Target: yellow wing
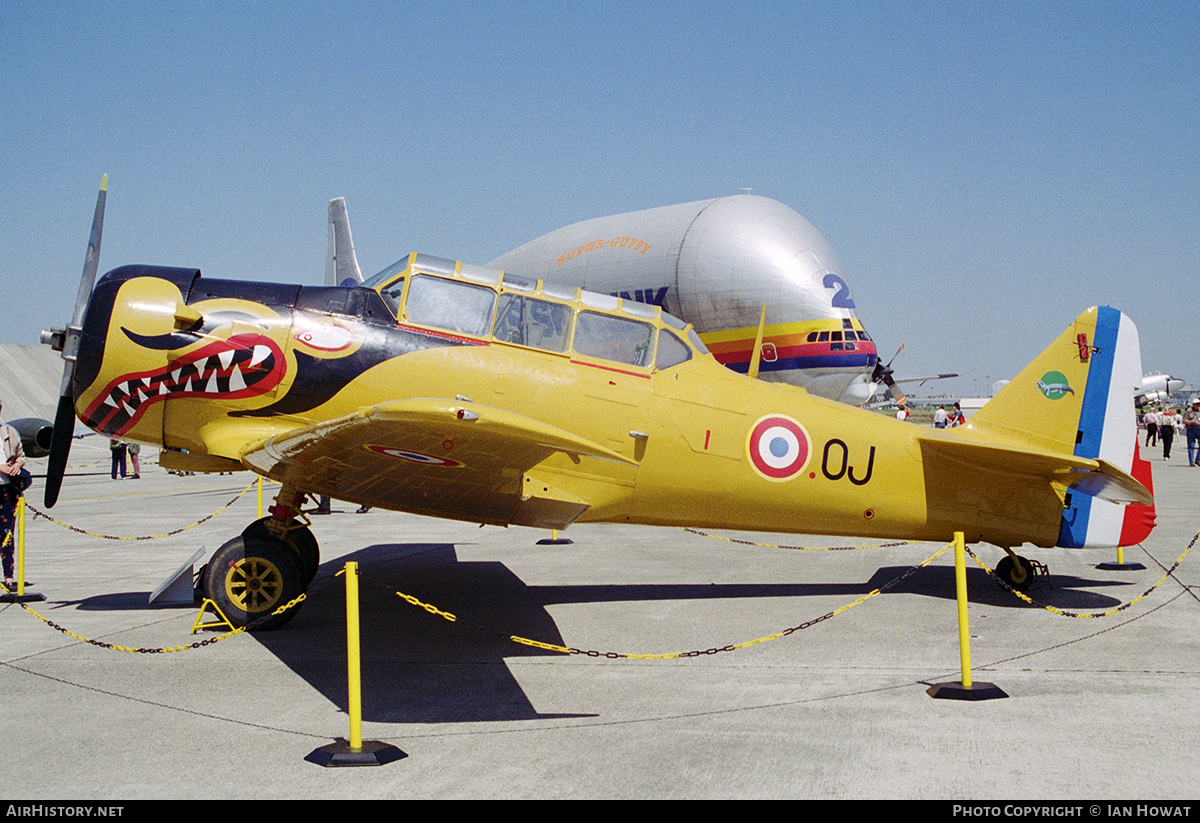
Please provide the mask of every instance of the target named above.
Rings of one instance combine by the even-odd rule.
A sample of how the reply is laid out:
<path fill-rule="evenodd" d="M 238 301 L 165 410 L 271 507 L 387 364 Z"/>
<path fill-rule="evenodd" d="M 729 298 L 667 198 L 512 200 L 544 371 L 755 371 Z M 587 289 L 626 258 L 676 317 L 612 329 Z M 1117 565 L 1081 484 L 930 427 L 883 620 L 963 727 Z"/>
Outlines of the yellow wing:
<path fill-rule="evenodd" d="M 563 529 L 589 508 L 588 501 L 526 478 L 525 473 L 555 452 L 564 452 L 577 462 L 580 455 L 633 465 L 632 459 L 559 428 L 519 414 L 465 401 L 455 402 L 433 399 L 413 399 L 379 404 L 350 415 L 275 436 L 250 448 L 240 457 L 244 465 L 275 480 L 338 499 L 373 506 L 499 525 L 513 524 Z"/>

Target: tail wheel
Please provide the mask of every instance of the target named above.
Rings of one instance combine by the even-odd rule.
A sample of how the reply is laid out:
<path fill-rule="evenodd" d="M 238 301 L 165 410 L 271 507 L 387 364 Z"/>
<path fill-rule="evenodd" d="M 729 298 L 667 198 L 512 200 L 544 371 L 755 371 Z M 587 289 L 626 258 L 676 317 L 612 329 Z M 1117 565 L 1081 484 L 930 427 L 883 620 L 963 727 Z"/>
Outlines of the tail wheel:
<path fill-rule="evenodd" d="M 205 583 L 207 593 L 233 625 L 240 627 L 253 623 L 255 629 L 265 630 L 281 627 L 294 616 L 300 605 L 296 605 L 274 618 L 269 615 L 301 594 L 305 587 L 300 566 L 292 549 L 280 541 L 249 536 L 241 536 L 226 543 L 215 553 L 208 567 Z"/>
<path fill-rule="evenodd" d="M 302 526 L 288 529 L 280 539 L 294 550 L 303 575 L 304 588 L 313 580 L 320 564 L 319 547 L 316 539 L 309 528 Z M 272 536 L 265 524 L 274 518 L 266 517 L 253 523 L 242 532 L 242 536 L 263 540 L 277 539 Z"/>
<path fill-rule="evenodd" d="M 1006 556 L 997 563 L 995 571 L 997 577 L 1017 591 L 1024 591 L 1031 587 L 1035 574 L 1034 564 L 1026 558 L 1018 556 Z"/>

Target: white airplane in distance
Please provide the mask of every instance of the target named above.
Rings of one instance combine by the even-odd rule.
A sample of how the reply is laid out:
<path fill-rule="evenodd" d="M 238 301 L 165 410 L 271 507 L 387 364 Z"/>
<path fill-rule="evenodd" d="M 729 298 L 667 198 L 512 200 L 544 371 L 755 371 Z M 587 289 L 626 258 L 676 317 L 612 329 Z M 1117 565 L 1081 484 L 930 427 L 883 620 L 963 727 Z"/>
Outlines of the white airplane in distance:
<path fill-rule="evenodd" d="M 1183 388 L 1185 381 L 1165 374 L 1154 374 L 1144 376 L 1140 389 L 1135 396 L 1135 405 L 1142 406 L 1149 404 L 1166 403 L 1171 395 Z"/>
<path fill-rule="evenodd" d="M 692 324 L 718 361 L 735 371 L 748 371 L 764 303 L 766 311 L 760 370 L 761 379 L 790 383 L 827 398 L 858 404 L 867 401 L 881 382 L 892 386 L 890 370 L 880 361 L 875 344 L 855 314 L 855 306 L 838 257 L 820 233 L 796 211 L 770 198 L 743 194 L 590 219 L 558 229 L 499 256 L 485 265 L 522 275 L 656 305 Z"/>

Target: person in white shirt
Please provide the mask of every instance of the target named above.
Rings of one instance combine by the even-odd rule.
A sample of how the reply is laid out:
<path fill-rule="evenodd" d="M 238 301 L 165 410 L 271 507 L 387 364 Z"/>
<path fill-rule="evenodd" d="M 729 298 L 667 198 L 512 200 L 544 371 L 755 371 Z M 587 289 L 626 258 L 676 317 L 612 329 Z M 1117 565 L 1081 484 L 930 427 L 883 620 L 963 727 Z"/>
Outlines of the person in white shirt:
<path fill-rule="evenodd" d="M 1146 430 L 1146 439 L 1145 446 L 1148 447 L 1152 445 L 1157 445 L 1158 423 L 1157 417 L 1152 408 L 1143 416 L 1143 420 Z"/>

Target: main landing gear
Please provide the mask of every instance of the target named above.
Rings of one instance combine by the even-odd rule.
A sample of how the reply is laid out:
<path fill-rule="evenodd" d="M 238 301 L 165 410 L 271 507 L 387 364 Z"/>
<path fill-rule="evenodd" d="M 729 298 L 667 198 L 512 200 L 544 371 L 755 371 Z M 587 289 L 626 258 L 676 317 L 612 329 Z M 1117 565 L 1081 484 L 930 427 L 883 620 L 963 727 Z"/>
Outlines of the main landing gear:
<path fill-rule="evenodd" d="M 277 616 L 271 613 L 304 593 L 315 576 L 319 563 L 319 547 L 310 529 L 308 518 L 300 508 L 306 493 L 284 486 L 271 509 L 271 515 L 251 524 L 237 537 L 223 544 L 215 553 L 202 574 L 202 583 L 206 596 L 215 602 L 226 618 L 236 627 L 252 625 L 255 630 L 276 629 L 288 622 L 300 608 L 298 603 Z"/>

